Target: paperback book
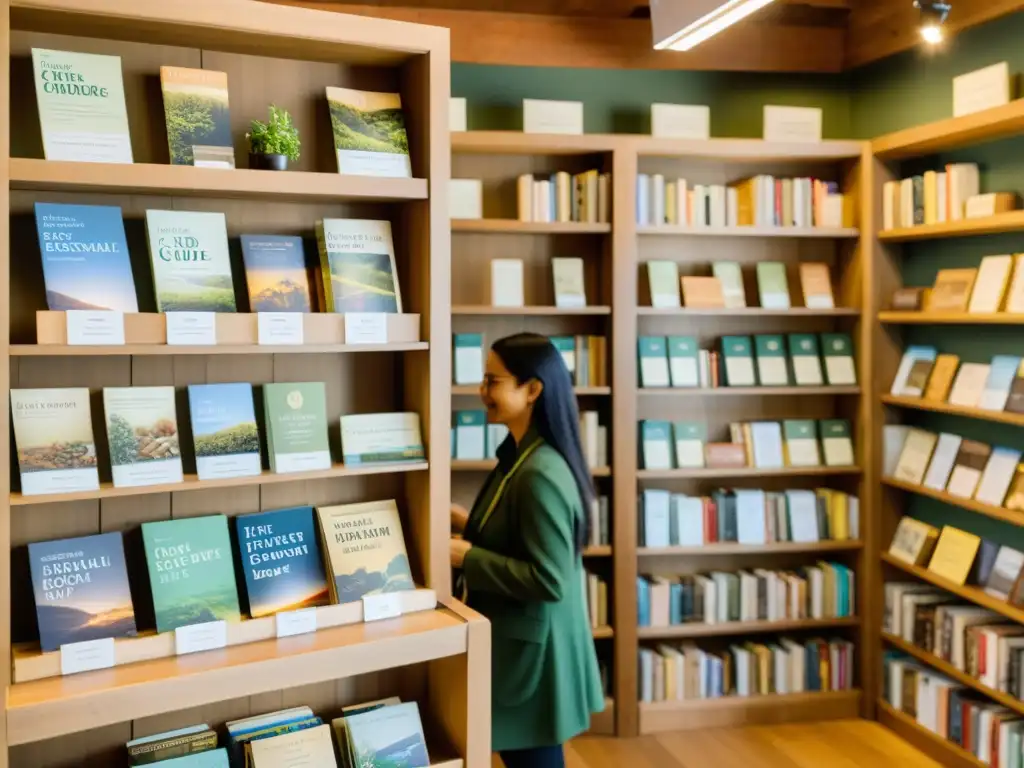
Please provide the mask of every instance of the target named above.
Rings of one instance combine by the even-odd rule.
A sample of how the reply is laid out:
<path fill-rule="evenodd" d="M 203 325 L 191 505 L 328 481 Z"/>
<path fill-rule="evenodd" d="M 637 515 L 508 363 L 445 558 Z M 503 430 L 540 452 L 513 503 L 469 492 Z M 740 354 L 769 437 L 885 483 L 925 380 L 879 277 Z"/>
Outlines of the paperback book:
<path fill-rule="evenodd" d="M 309 278 L 301 237 L 295 236 L 268 235 L 241 235 L 240 239 L 251 312 L 312 312 Z"/>
<path fill-rule="evenodd" d="M 351 312 L 371 312 L 402 313 L 402 305 L 396 267 L 390 222 L 373 220 L 325 219 L 316 223 L 321 266 L 320 281 L 322 292 L 322 303 L 326 311 L 338 313 Z"/>
<path fill-rule="evenodd" d="M 106 388 L 102 391 L 112 469 L 112 477 L 115 487 L 124 487 L 183 482 L 183 475 L 173 387 L 140 387 Z"/>
<path fill-rule="evenodd" d="M 222 384 L 191 385 L 187 388 L 198 475 L 201 480 L 232 477 L 255 476 L 261 473 L 260 442 L 253 401 L 252 385 L 248 383 L 226 383 Z"/>
<path fill-rule="evenodd" d="M 226 221 L 223 213 L 146 210 L 146 225 L 158 310 L 162 312 L 178 311 L 235 312 L 236 308 L 228 247 Z"/>
<path fill-rule="evenodd" d="M 269 458 L 271 470 L 278 473 L 285 473 L 329 469 L 331 465 L 326 418 L 326 391 L 323 382 L 281 383 L 266 384 L 263 388 L 265 417 Z"/>
<path fill-rule="evenodd" d="M 427 768 L 430 764 L 417 703 L 408 702 L 373 709 L 345 717 L 346 728 L 354 766 L 373 768 Z"/>
<path fill-rule="evenodd" d="M 125 743 L 132 765 L 147 765 L 159 762 L 164 765 L 193 766 L 205 768 L 220 767 L 227 768 L 227 758 L 225 749 L 217 750 L 217 733 L 206 724 L 199 724 L 134 739 Z M 205 758 L 194 757 L 199 763 L 185 761 L 178 763 L 171 761 L 177 758 L 189 757 L 203 752 L 208 756 L 220 754 L 222 760 L 219 764 L 215 762 L 207 765 L 200 761 Z"/>
<path fill-rule="evenodd" d="M 160 75 L 171 164 L 218 168 L 235 168 L 235 162 L 230 123 L 228 83 L 227 73 L 218 71 L 168 66 L 161 66 Z"/>
<path fill-rule="evenodd" d="M 342 416 L 340 420 L 342 449 L 344 464 L 351 466 L 384 463 L 403 463 L 420 462 L 426 459 L 420 431 L 420 421 L 418 413 L 401 413 L 353 414 Z"/>
<path fill-rule="evenodd" d="M 407 178 L 412 176 L 408 142 L 400 96 L 396 93 L 375 92 L 328 86 L 326 90 L 339 174 Z"/>

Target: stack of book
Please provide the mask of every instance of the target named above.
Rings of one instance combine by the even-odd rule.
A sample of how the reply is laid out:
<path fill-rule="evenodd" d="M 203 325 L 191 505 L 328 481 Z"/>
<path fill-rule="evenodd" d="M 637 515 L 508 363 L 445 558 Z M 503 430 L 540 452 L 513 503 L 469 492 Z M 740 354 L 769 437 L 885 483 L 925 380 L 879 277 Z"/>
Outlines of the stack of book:
<path fill-rule="evenodd" d="M 838 563 L 821 562 L 815 566 L 803 566 L 794 571 L 774 571 L 762 569 L 734 572 L 713 571 L 706 574 L 673 577 L 640 575 L 637 585 L 639 627 L 664 627 L 693 622 L 708 624 L 735 622 L 774 621 L 838 618 L 852 617 L 855 604 L 855 574 L 851 569 Z"/>
<path fill-rule="evenodd" d="M 943 171 L 930 171 L 911 177 L 885 183 L 883 189 L 883 230 L 962 220 L 968 217 L 966 207 L 969 199 L 978 195 L 980 190 L 979 169 L 976 163 L 956 163 L 947 165 Z"/>
<path fill-rule="evenodd" d="M 608 495 L 600 495 L 590 503 L 590 536 L 586 546 L 594 547 L 611 545 L 610 516 L 610 504 Z"/>
<path fill-rule="evenodd" d="M 1010 255 L 996 255 L 983 257 L 977 268 L 940 269 L 937 274 L 932 288 L 911 287 L 898 289 L 893 295 L 891 301 L 892 309 L 902 311 L 919 311 L 937 313 L 965 313 L 969 314 L 1024 313 L 1024 254 Z"/>
<path fill-rule="evenodd" d="M 607 386 L 607 337 L 592 335 L 554 336 L 549 338 L 561 355 L 575 386 L 584 387 Z M 472 385 L 482 383 L 485 354 L 483 333 L 461 333 L 453 335 L 453 383 L 460 385 Z"/>
<path fill-rule="evenodd" d="M 568 310 L 579 309 L 588 307 L 583 259 L 578 257 L 554 257 L 552 261 L 552 281 L 555 307 Z M 525 307 L 526 303 L 524 281 L 524 263 L 522 259 L 514 258 L 495 258 L 490 261 L 491 281 L 490 289 L 491 299 L 491 306 L 506 308 Z M 533 299 L 531 303 L 538 301 Z"/>
<path fill-rule="evenodd" d="M 827 540 L 859 540 L 859 499 L 837 490 L 821 488 L 815 490 L 768 491 L 751 489 L 719 489 L 709 496 L 689 496 L 658 489 L 644 489 L 640 500 L 638 542 L 642 547 L 697 547 L 729 542 L 750 545 L 761 545 L 779 542 L 815 542 Z"/>
<path fill-rule="evenodd" d="M 639 673 L 640 697 L 642 702 L 681 701 L 808 692 L 850 690 L 853 683 L 853 645 L 850 641 L 814 639 L 802 642 L 781 637 L 777 642 L 736 644 L 723 651 L 706 650 L 691 642 L 678 645 L 660 644 L 655 649 L 641 648 L 639 652 Z"/>
<path fill-rule="evenodd" d="M 543 178 L 528 174 L 519 175 L 517 182 L 518 220 L 526 222 L 560 222 L 605 223 L 609 222 L 609 210 L 611 181 L 609 173 L 602 173 L 596 170 L 591 170 L 572 175 L 566 172 L 558 172 Z"/>
<path fill-rule="evenodd" d="M 599 424 L 599 415 L 597 411 L 589 410 L 582 410 L 579 415 L 579 428 L 584 457 L 589 468 L 594 469 L 608 467 L 608 442 L 607 427 Z"/>
<path fill-rule="evenodd" d="M 584 595 L 586 596 L 588 616 L 592 629 L 604 628 L 610 625 L 608 610 L 608 586 L 606 581 L 595 574 L 584 570 L 583 574 L 584 586 Z"/>

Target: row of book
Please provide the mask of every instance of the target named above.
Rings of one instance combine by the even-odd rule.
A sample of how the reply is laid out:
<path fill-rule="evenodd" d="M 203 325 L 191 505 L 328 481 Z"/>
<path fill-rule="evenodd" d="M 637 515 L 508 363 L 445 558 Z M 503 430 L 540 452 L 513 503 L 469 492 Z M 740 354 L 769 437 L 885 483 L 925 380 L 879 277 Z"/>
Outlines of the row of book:
<path fill-rule="evenodd" d="M 519 221 L 552 223 L 556 222 L 609 223 L 611 175 L 593 169 L 576 174 L 560 171 L 543 178 L 530 174 L 520 175 L 517 180 L 517 204 Z"/>
<path fill-rule="evenodd" d="M 509 433 L 504 425 L 487 423 L 486 410 L 460 410 L 454 412 L 451 444 L 452 458 L 459 460 L 480 460 L 496 457 L 498 448 Z M 585 460 L 591 469 L 602 468 L 608 466 L 608 448 L 607 427 L 600 425 L 597 411 L 586 410 L 579 413 L 580 436 Z"/>
<path fill-rule="evenodd" d="M 997 412 L 1024 413 L 1024 357 L 1013 355 L 996 355 L 988 364 L 961 362 L 957 354 L 938 354 L 936 347 L 917 345 L 906 348 L 891 387 L 891 395 L 918 398 L 928 401 Z"/>
<path fill-rule="evenodd" d="M 27 544 L 27 551 L 41 649 L 55 651 L 63 644 L 112 637 L 135 636 L 137 608 L 152 605 L 156 632 L 168 632 L 184 626 L 218 620 L 237 621 L 241 618 L 239 588 L 252 618 L 321 605 L 359 601 L 364 595 L 414 589 L 398 508 L 394 500 L 317 507 L 307 506 L 235 516 L 231 524 L 223 514 L 144 523 L 126 539 L 131 563 L 145 563 L 147 573 L 129 573 L 125 559 L 126 538 L 119 532 Z"/>
<path fill-rule="evenodd" d="M 636 224 L 643 226 L 675 225 L 699 227 L 768 226 L 791 227 L 849 227 L 850 213 L 836 183 L 809 178 L 777 178 L 766 175 L 759 175 L 728 186 L 719 184 L 691 184 L 685 178 L 667 179 L 661 174 L 638 174 L 636 184 Z"/>
<path fill-rule="evenodd" d="M 643 469 L 656 470 L 695 468 L 738 468 L 753 467 L 767 469 L 822 466 L 822 457 L 825 466 L 844 467 L 856 464 L 849 421 L 842 419 L 807 420 L 795 419 L 781 422 L 773 421 L 730 423 L 729 442 L 707 442 L 707 426 L 700 422 L 675 422 L 645 420 L 640 423 L 640 460 Z"/>
<path fill-rule="evenodd" d="M 587 603 L 587 614 L 592 628 L 596 629 L 610 626 L 609 609 L 608 582 L 596 574 L 583 570 L 584 592 Z"/>
<path fill-rule="evenodd" d="M 99 489 L 98 455 L 93 434 L 89 389 L 11 389 L 12 421 L 23 495 L 78 492 Z M 183 482 L 183 462 L 174 386 L 103 388 L 102 399 L 112 478 L 115 488 Z M 187 401 L 197 474 L 201 480 L 253 476 L 261 474 L 261 433 L 254 408 L 253 385 L 244 382 L 187 386 Z M 264 431 L 271 472 L 286 473 L 328 469 L 332 466 L 326 410 L 326 389 L 323 382 L 262 384 Z M 425 456 L 417 413 L 381 413 L 377 414 L 347 414 L 340 418 L 341 452 L 347 466 L 422 461 Z"/>
<path fill-rule="evenodd" d="M 640 627 L 664 627 L 689 623 L 717 624 L 733 622 L 778 621 L 851 617 L 855 611 L 855 575 L 852 569 L 838 563 L 822 562 L 816 565 L 801 567 L 794 571 L 777 571 L 758 569 L 735 572 L 712 571 L 708 573 L 673 577 L 661 575 L 639 576 L 637 582 L 638 618 Z"/>
<path fill-rule="evenodd" d="M 586 546 L 592 547 L 611 546 L 611 525 L 610 501 L 607 495 L 601 494 L 590 502 L 590 536 Z"/>
<path fill-rule="evenodd" d="M 756 489 L 718 489 L 709 496 L 689 496 L 660 489 L 645 489 L 640 496 L 638 520 L 638 544 L 644 547 L 698 547 L 722 543 L 736 543 L 753 546 L 781 542 L 816 542 L 826 540 L 859 540 L 859 499 L 843 492 L 825 488 L 813 490 L 768 491 Z"/>
<path fill-rule="evenodd" d="M 977 268 L 940 269 L 937 274 L 932 288 L 913 287 L 901 288 L 894 292 L 891 303 L 893 309 L 903 311 L 946 312 L 961 312 L 971 314 L 1024 313 L 1024 254 L 987 256 L 982 258 Z"/>
<path fill-rule="evenodd" d="M 527 305 L 524 286 L 524 263 L 522 259 L 512 258 L 497 258 L 490 261 L 491 283 L 490 289 L 491 305 L 495 307 L 523 307 Z M 576 257 L 555 257 L 551 260 L 555 308 L 578 309 L 588 306 L 584 273 L 583 259 Z"/>
<path fill-rule="evenodd" d="M 607 337 L 592 335 L 552 336 L 549 340 L 560 353 L 575 386 L 580 387 L 607 386 Z M 453 353 L 454 383 L 458 385 L 469 385 L 483 383 L 485 353 L 484 333 L 462 333 L 453 335 Z"/>
<path fill-rule="evenodd" d="M 655 648 L 641 648 L 639 652 L 639 682 L 641 702 L 682 701 L 767 695 L 850 690 L 853 684 L 854 647 L 850 641 L 838 639 L 798 641 L 781 637 L 777 642 L 735 644 L 722 651 L 706 650 L 691 642 L 677 645 L 660 644 Z"/>
<path fill-rule="evenodd" d="M 946 165 L 942 171 L 930 171 L 896 181 L 886 182 L 883 187 L 883 230 L 962 220 L 969 217 L 967 209 L 968 199 L 979 195 L 980 181 L 978 164 L 972 163 L 954 163 Z"/>
<path fill-rule="evenodd" d="M 652 308 L 668 309 L 682 307 L 704 309 L 733 309 L 749 307 L 743 272 L 739 262 L 721 261 L 713 262 L 711 276 L 684 275 L 680 278 L 678 261 L 652 260 L 646 262 L 649 289 Z M 757 297 L 761 308 L 775 310 L 787 310 L 793 307 L 786 263 L 763 260 L 756 265 Z M 813 309 L 830 309 L 835 307 L 829 267 L 826 263 L 804 262 L 799 266 L 799 278 L 804 306 Z"/>
<path fill-rule="evenodd" d="M 753 336 L 722 336 L 719 342 L 720 351 L 702 350 L 695 336 L 641 336 L 638 340 L 639 378 L 641 387 L 695 387 L 700 388 L 770 386 L 852 386 L 857 384 L 856 367 L 852 340 L 849 334 L 842 333 L 802 334 L 761 334 Z"/>

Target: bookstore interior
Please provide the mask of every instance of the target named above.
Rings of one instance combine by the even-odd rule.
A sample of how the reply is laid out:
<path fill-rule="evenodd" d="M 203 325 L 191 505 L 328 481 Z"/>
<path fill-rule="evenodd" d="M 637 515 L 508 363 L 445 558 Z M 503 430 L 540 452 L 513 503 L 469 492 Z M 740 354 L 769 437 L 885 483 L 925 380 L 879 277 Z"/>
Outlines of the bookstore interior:
<path fill-rule="evenodd" d="M 451 565 L 451 511 L 499 480 L 498 446 L 515 438 L 481 404 L 489 347 L 523 330 L 548 337 L 567 368 L 578 405 L 580 446 L 596 490 L 577 567 L 604 691 L 604 707 L 565 749 L 573 768 L 611 768 L 636 744 L 637 768 L 820 766 L 806 740 L 836 722 L 870 726 L 868 742 L 900 744 L 901 766 L 1024 768 L 1024 252 L 1024 104 L 1015 87 L 1023 69 L 1024 2 L 828 0 L 670 2 L 535 0 L 513 14 L 500 2 L 405 0 L 354 7 L 310 0 L 0 0 L 8 16 L 0 145 L 8 152 L 8 220 L 0 260 L 8 294 L 0 325 L 10 436 L 2 463 L 4 650 L 11 656 L 0 736 L 0 768 L 489 768 L 492 764 L 492 623 L 463 603 Z M 736 745 L 757 727 L 800 741 L 784 759 L 747 747 L 701 755 L 702 734 Z M 887 753 L 847 744 L 850 767 L 897 764 Z M 596 43 L 568 33 L 578 23 Z"/>

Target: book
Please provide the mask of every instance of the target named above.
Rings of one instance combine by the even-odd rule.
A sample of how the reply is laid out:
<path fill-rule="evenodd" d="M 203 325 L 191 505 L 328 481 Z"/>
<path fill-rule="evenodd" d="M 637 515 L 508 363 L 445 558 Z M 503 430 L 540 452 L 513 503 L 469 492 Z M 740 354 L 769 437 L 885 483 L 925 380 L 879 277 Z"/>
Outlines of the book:
<path fill-rule="evenodd" d="M 10 389 L 12 421 L 22 492 L 26 496 L 44 494 L 99 490 L 96 447 L 92 427 L 89 390 L 85 388 L 56 388 L 52 389 Z"/>
<path fill-rule="evenodd" d="M 253 400 L 252 385 L 248 383 L 225 383 L 220 384 L 192 385 L 188 387 L 189 410 L 196 458 L 197 474 L 201 480 L 259 475 L 261 471 L 260 441 Z"/>
<path fill-rule="evenodd" d="M 376 709 L 401 703 L 400 697 L 388 697 L 388 698 L 342 707 L 341 716 L 332 720 L 331 726 L 334 730 L 337 744 L 337 750 L 342 766 L 354 765 L 347 729 L 347 717 Z"/>
<path fill-rule="evenodd" d="M 785 440 L 786 460 L 786 465 L 794 467 L 815 466 L 821 466 L 821 460 L 815 422 L 811 420 L 784 420 L 783 425 L 783 432 Z"/>
<path fill-rule="evenodd" d="M 694 309 L 713 309 L 724 308 L 726 305 L 721 283 L 717 277 L 705 277 L 688 275 L 681 278 L 682 299 L 684 307 Z"/>
<path fill-rule="evenodd" d="M 712 264 L 713 276 L 718 279 L 721 286 L 725 308 L 743 308 L 747 306 L 741 266 L 738 262 L 728 261 L 717 261 Z"/>
<path fill-rule="evenodd" d="M 579 308 L 587 306 L 585 287 L 583 258 L 574 258 L 554 257 L 552 262 L 555 302 L 555 306 L 561 308 Z"/>
<path fill-rule="evenodd" d="M 667 309 L 680 307 L 680 282 L 677 262 L 671 261 L 647 261 L 646 265 L 652 307 Z"/>
<path fill-rule="evenodd" d="M 935 347 L 921 346 L 915 346 L 907 347 L 902 357 L 890 389 L 890 394 L 896 396 L 903 396 L 908 393 L 907 384 L 910 379 L 911 372 L 916 364 L 920 361 L 930 362 L 935 360 L 937 353 Z"/>
<path fill-rule="evenodd" d="M 799 386 L 819 386 L 823 384 L 823 374 L 818 345 L 817 336 L 813 334 L 789 334 L 788 339 L 789 354 L 793 369 L 794 383 Z"/>
<path fill-rule="evenodd" d="M 912 428 L 907 435 L 899 459 L 892 476 L 896 479 L 906 483 L 917 485 L 921 484 L 938 439 L 936 434 L 925 430 Z"/>
<path fill-rule="evenodd" d="M 293 312 L 308 313 L 314 311 L 311 298 L 309 275 L 301 238 L 296 236 L 244 234 L 240 238 L 250 312 Z"/>
<path fill-rule="evenodd" d="M 178 311 L 235 312 L 236 307 L 228 247 L 226 222 L 224 213 L 146 210 L 146 227 L 158 312 Z"/>
<path fill-rule="evenodd" d="M 246 743 L 246 753 L 250 759 L 246 764 L 252 768 L 324 768 L 336 768 L 337 764 L 330 725 L 321 724 L 313 727 L 305 728 L 264 738 L 254 739 Z"/>
<path fill-rule="evenodd" d="M 998 355 L 992 358 L 989 368 L 989 373 L 981 395 L 976 406 L 982 410 L 1003 411 L 1007 403 L 1013 383 L 1022 364 L 1022 358 L 1018 356 Z"/>
<path fill-rule="evenodd" d="M 980 542 L 979 537 L 947 525 L 943 527 L 928 566 L 929 571 L 958 585 L 964 584 L 973 564 Z"/>
<path fill-rule="evenodd" d="M 267 433 L 268 456 L 271 470 L 276 473 L 287 473 L 330 469 L 331 461 L 327 430 L 325 385 L 321 382 L 301 383 L 272 383 L 263 385 L 264 414 Z"/>
<path fill-rule="evenodd" d="M 521 307 L 525 305 L 524 294 L 523 260 L 519 259 L 506 259 L 502 258 L 491 260 L 491 281 L 490 285 L 491 305 L 495 307 Z"/>
<path fill-rule="evenodd" d="M 788 283 L 785 264 L 781 262 L 762 261 L 757 263 L 756 272 L 761 307 L 767 309 L 784 310 L 791 308 Z"/>
<path fill-rule="evenodd" d="M 705 466 L 705 445 L 707 441 L 707 429 L 705 424 L 701 422 L 680 421 L 673 424 L 673 431 L 675 439 L 675 447 L 676 465 L 680 468 L 701 468 Z"/>
<path fill-rule="evenodd" d="M 989 376 L 990 368 L 989 364 L 963 363 L 960 367 L 949 395 L 948 404 L 972 408 L 977 407 L 984 392 L 985 386 Z"/>
<path fill-rule="evenodd" d="M 390 222 L 377 220 L 325 218 L 317 222 L 316 228 L 320 261 L 320 278 L 318 282 L 321 295 L 321 304 L 326 311 L 335 313 L 356 312 L 374 312 L 399 313 L 403 311 Z"/>
<path fill-rule="evenodd" d="M 1024 466 L 1019 464 L 1004 503 L 1007 509 L 1020 511 L 1024 511 Z"/>
<path fill-rule="evenodd" d="M 955 462 L 946 490 L 953 495 L 968 499 L 973 498 L 982 474 L 991 454 L 991 447 L 977 441 L 965 439 L 961 441 Z"/>
<path fill-rule="evenodd" d="M 47 306 L 52 311 L 83 310 L 108 310 L 133 313 L 138 311 L 136 290 L 120 207 L 111 206 L 38 203 L 34 207 L 37 232 L 41 255 Z"/>
<path fill-rule="evenodd" d="M 654 336 L 643 336 L 638 339 L 639 372 L 640 386 L 645 388 L 650 387 L 670 387 L 669 364 L 667 353 L 667 342 L 666 337 Z"/>
<path fill-rule="evenodd" d="M 1002 308 L 1008 285 L 1012 264 L 1012 256 L 1008 255 L 982 257 L 979 267 L 977 276 L 967 309 L 968 313 L 996 313 Z"/>
<path fill-rule="evenodd" d="M 937 273 L 936 280 L 931 292 L 927 310 L 931 312 L 962 312 L 967 310 L 968 304 L 977 274 L 977 269 L 942 269 Z"/>
<path fill-rule="evenodd" d="M 226 518 L 223 514 L 143 523 L 141 528 L 158 632 L 167 632 L 183 626 L 220 620 L 238 621 L 240 614 L 230 536 Z"/>
<path fill-rule="evenodd" d="M 1002 506 L 1022 456 L 1021 451 L 1012 448 L 1000 447 L 994 447 L 983 471 L 974 495 L 974 500 L 997 507 Z"/>
<path fill-rule="evenodd" d="M 984 584 L 985 592 L 1002 600 L 1008 599 L 1024 568 L 1024 553 L 1007 546 L 1000 546 L 994 565 Z"/>
<path fill-rule="evenodd" d="M 828 384 L 832 386 L 852 386 L 857 384 L 852 340 L 848 333 L 822 333 L 821 338 L 821 345 L 825 366 L 825 373 Z"/>
<path fill-rule="evenodd" d="M 749 423 L 754 466 L 760 468 L 780 468 L 784 466 L 784 453 L 781 426 L 779 422 L 769 421 Z"/>
<path fill-rule="evenodd" d="M 958 435 L 947 433 L 940 433 L 937 439 L 932 457 L 922 483 L 926 487 L 938 491 L 945 490 L 957 456 L 962 438 Z"/>
<path fill-rule="evenodd" d="M 135 616 L 124 553 L 122 534 L 113 532 L 84 537 L 29 543 L 28 554 L 41 649 L 45 652 L 58 650 L 61 645 L 105 638 L 134 636 L 136 632 Z"/>
<path fill-rule="evenodd" d="M 646 420 L 641 423 L 641 439 L 642 465 L 644 469 L 653 470 L 673 469 L 672 436 L 671 422 Z"/>
<path fill-rule="evenodd" d="M 722 336 L 721 340 L 724 362 L 725 380 L 726 386 L 756 386 L 752 339 L 748 336 Z"/>
<path fill-rule="evenodd" d="M 643 489 L 641 497 L 641 504 L 642 546 L 652 548 L 656 547 L 663 548 L 671 545 L 671 505 L 672 495 L 669 491 L 660 489 Z"/>
<path fill-rule="evenodd" d="M 799 271 L 805 307 L 817 309 L 834 308 L 834 299 L 832 290 L 830 269 L 826 263 L 814 262 L 805 262 L 800 264 Z"/>
<path fill-rule="evenodd" d="M 1015 254 L 1013 257 L 1014 262 L 1013 275 L 1007 294 L 1005 304 L 1005 311 L 1009 313 L 1024 313 L 1024 254 Z"/>
<path fill-rule="evenodd" d="M 951 354 L 940 354 L 935 358 L 923 397 L 926 401 L 937 402 L 945 402 L 948 395 L 959 364 L 959 356 Z"/>
<path fill-rule="evenodd" d="M 485 410 L 461 410 L 453 412 L 453 428 L 455 435 L 455 447 L 454 458 L 460 460 L 480 460 L 485 458 L 485 438 L 487 423 Z"/>
<path fill-rule="evenodd" d="M 319 545 L 319 538 L 312 506 L 299 507 L 241 515 L 234 517 L 241 567 L 244 576 L 250 617 L 256 617 L 328 604 L 330 597 Z"/>
<path fill-rule="evenodd" d="M 754 335 L 758 378 L 761 386 L 789 386 L 789 376 L 784 337 L 780 335 Z"/>
<path fill-rule="evenodd" d="M 1005 408 L 1006 411 L 1012 413 L 1024 413 L 1024 362 L 1023 360 L 1016 373 L 1011 385 Z"/>
<path fill-rule="evenodd" d="M 938 537 L 938 531 L 934 527 L 910 517 L 904 516 L 900 520 L 888 551 L 889 555 L 909 564 L 919 566 L 924 566 L 931 555 Z"/>
<path fill-rule="evenodd" d="M 407 133 L 399 93 L 365 91 L 336 87 L 327 87 L 326 92 L 339 174 L 354 175 L 409 178 L 412 174 Z"/>
<path fill-rule="evenodd" d="M 668 336 L 667 340 L 669 369 L 672 387 L 699 387 L 700 379 L 698 360 L 700 353 L 696 337 L 690 336 Z"/>
<path fill-rule="evenodd" d="M 226 748 L 214 748 L 156 761 L 165 768 L 229 768 L 229 756 Z"/>
<path fill-rule="evenodd" d="M 361 466 L 369 464 L 404 463 L 422 462 L 426 459 L 420 431 L 420 415 L 412 412 L 386 412 L 375 414 L 347 414 L 340 417 L 341 443 L 344 463 L 348 466 Z"/>
<path fill-rule="evenodd" d="M 370 502 L 318 507 L 317 511 L 322 538 L 331 576 L 329 586 L 333 603 L 345 603 L 357 601 L 368 595 L 415 589 L 405 545 L 397 504 L 393 499 Z"/>
<path fill-rule="evenodd" d="M 44 154 L 46 160 L 112 163 L 132 163 L 133 159 L 122 76 L 120 57 L 114 56 L 33 48 L 31 52 L 35 89 L 42 134 Z"/>
<path fill-rule="evenodd" d="M 414 701 L 365 711 L 345 718 L 349 742 L 355 766 L 362 768 L 428 768 L 430 761 L 425 742 L 418 706 Z"/>
<path fill-rule="evenodd" d="M 459 385 L 479 384 L 483 381 L 484 361 L 484 344 L 483 333 L 453 334 L 453 352 L 454 384 Z"/>
<path fill-rule="evenodd" d="M 160 77 L 171 164 L 219 168 L 235 168 L 235 162 L 229 110 L 228 78 L 226 73 L 212 70 L 167 66 L 160 66 Z"/>
<path fill-rule="evenodd" d="M 906 383 L 903 388 L 902 395 L 908 397 L 920 398 L 923 394 L 934 366 L 934 360 L 926 359 L 920 359 L 915 361 L 910 370 Z"/>
<path fill-rule="evenodd" d="M 708 468 L 747 468 L 747 456 L 745 448 L 742 444 L 730 443 L 708 443 L 705 448 L 706 464 Z"/>
<path fill-rule="evenodd" d="M 200 724 L 133 739 L 125 744 L 133 765 L 145 765 L 202 752 L 216 751 L 217 741 L 217 733 L 206 724 Z M 225 755 L 222 765 L 227 768 L 227 759 Z"/>
<path fill-rule="evenodd" d="M 176 413 L 174 388 L 170 386 L 158 387 L 103 388 L 103 399 L 114 487 L 126 487 L 183 482 L 183 475 Z"/>
<path fill-rule="evenodd" d="M 825 464 L 829 466 L 851 466 L 855 464 L 850 425 L 849 421 L 842 419 L 826 419 L 819 422 L 821 433 L 821 440 Z"/>

